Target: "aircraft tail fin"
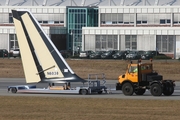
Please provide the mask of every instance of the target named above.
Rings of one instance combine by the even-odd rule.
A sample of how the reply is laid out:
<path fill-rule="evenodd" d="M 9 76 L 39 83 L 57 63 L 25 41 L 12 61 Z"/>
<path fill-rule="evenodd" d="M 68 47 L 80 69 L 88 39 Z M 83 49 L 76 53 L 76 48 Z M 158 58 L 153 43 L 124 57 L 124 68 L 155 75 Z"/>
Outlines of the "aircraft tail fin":
<path fill-rule="evenodd" d="M 27 83 L 40 82 L 58 83 L 73 82 L 85 82 L 87 81 L 83 79 L 78 76 L 74 73 L 60 53 L 57 49 L 53 43 L 45 33 L 40 25 L 31 13 L 30 11 L 26 10 L 12 10 L 14 25 L 15 25 L 16 33 L 20 50 L 22 62 L 26 80 Z"/>

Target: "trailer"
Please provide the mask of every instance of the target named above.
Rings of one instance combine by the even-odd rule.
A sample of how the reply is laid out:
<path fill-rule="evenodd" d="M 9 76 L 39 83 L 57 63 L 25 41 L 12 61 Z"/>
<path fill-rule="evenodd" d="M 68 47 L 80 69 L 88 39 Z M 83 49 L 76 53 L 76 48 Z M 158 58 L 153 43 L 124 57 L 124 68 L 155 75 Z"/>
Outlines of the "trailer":
<path fill-rule="evenodd" d="M 49 84 L 49 86 L 45 88 L 37 88 L 37 86 L 35 85 L 22 85 L 8 86 L 8 92 L 15 93 L 57 93 L 74 94 L 79 94 L 83 95 L 95 93 L 101 94 L 103 93 L 107 93 L 107 87 L 105 85 L 106 81 L 105 80 L 104 74 L 90 74 L 88 76 L 88 80 L 87 82 L 82 84 L 82 86 L 80 86 L 72 88 L 70 83 L 63 83 L 65 84 L 60 86 L 56 86 L 56 84 L 52 83 L 53 84 Z M 102 75 L 103 79 L 104 80 L 98 80 L 98 76 L 101 75 Z M 96 76 L 96 80 L 90 80 L 92 76 Z"/>

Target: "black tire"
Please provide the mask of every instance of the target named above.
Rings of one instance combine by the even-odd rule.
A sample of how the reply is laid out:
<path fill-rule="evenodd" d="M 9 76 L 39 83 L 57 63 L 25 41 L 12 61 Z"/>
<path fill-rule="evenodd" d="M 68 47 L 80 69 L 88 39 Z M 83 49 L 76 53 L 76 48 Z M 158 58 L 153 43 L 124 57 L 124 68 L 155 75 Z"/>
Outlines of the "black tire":
<path fill-rule="evenodd" d="M 83 95 L 86 95 L 87 94 L 87 90 L 86 89 L 82 89 L 80 93 Z"/>
<path fill-rule="evenodd" d="M 102 94 L 102 91 L 98 91 L 98 94 Z"/>
<path fill-rule="evenodd" d="M 174 92 L 174 88 L 173 84 L 169 81 L 167 81 L 164 83 L 163 84 L 164 89 L 163 87 L 163 93 L 165 96 L 169 96 L 173 94 Z"/>
<path fill-rule="evenodd" d="M 131 83 L 124 83 L 122 86 L 122 91 L 124 95 L 129 96 L 133 95 L 134 91 L 134 89 Z"/>
<path fill-rule="evenodd" d="M 136 91 L 135 89 L 135 94 L 138 95 L 143 95 L 145 93 L 146 89 L 137 89 Z"/>
<path fill-rule="evenodd" d="M 16 93 L 17 91 L 18 90 L 14 87 L 10 89 L 12 90 L 11 91 L 12 93 Z"/>
<path fill-rule="evenodd" d="M 162 88 L 160 84 L 156 83 L 155 83 L 151 85 L 150 91 L 153 96 L 161 96 L 162 94 Z"/>

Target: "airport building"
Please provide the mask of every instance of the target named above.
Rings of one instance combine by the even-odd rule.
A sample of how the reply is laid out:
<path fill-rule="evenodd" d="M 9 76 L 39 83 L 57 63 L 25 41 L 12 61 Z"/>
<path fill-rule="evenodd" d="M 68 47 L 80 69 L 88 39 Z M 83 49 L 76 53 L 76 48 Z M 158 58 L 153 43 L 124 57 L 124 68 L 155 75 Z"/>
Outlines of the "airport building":
<path fill-rule="evenodd" d="M 17 40 L 11 12 L 12 9 L 27 9 L 31 11 L 44 30 L 59 50 L 72 50 L 76 51 L 81 50 L 91 50 L 95 51 L 104 50 L 113 50 L 111 49 L 120 50 L 157 50 L 161 53 L 171 56 L 176 59 L 180 58 L 180 1 L 176 0 L 89 0 L 27 0 L 0 0 L 0 49 L 6 49 L 9 51 L 13 49 L 18 48 L 18 44 Z"/>

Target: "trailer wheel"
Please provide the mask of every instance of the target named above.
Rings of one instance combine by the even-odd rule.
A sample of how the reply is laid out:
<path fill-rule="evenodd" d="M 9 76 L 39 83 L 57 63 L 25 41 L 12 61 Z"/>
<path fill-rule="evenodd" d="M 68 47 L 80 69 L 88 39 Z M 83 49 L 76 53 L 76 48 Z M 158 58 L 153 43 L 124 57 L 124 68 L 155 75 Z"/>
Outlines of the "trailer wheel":
<path fill-rule="evenodd" d="M 143 95 L 145 93 L 146 89 L 137 89 L 136 91 L 135 89 L 135 94 L 138 95 Z"/>
<path fill-rule="evenodd" d="M 86 95 L 87 94 L 87 90 L 86 89 L 82 89 L 80 93 L 83 95 Z"/>
<path fill-rule="evenodd" d="M 12 90 L 11 91 L 12 93 L 16 93 L 17 91 L 18 90 L 14 87 L 10 89 Z"/>
<path fill-rule="evenodd" d="M 173 94 L 174 92 L 174 88 L 173 84 L 169 81 L 165 81 L 167 82 L 163 83 L 164 86 L 163 93 L 165 96 L 169 96 Z"/>
<path fill-rule="evenodd" d="M 151 85 L 150 91 L 153 96 L 161 96 L 162 94 L 162 90 L 161 85 L 157 84 L 159 83 L 155 83 Z"/>
<path fill-rule="evenodd" d="M 134 89 L 131 83 L 127 82 L 128 83 L 124 83 L 122 86 L 122 91 L 124 95 L 128 96 L 133 95 L 134 91 Z"/>

